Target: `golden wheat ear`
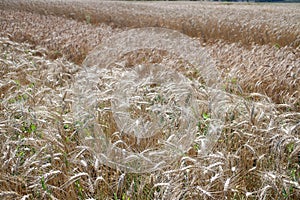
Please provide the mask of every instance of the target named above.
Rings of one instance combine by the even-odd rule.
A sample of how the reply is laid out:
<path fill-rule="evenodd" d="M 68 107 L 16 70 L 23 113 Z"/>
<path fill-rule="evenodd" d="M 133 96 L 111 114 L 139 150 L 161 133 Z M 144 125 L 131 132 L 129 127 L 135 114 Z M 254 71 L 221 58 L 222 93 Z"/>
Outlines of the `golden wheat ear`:
<path fill-rule="evenodd" d="M 79 73 L 74 86 L 74 90 L 77 97 L 74 104 L 73 111 L 77 121 L 83 121 L 80 133 L 82 137 L 82 143 L 86 140 L 99 155 L 106 154 L 103 164 L 119 168 L 129 172 L 147 172 L 160 170 L 169 165 L 175 160 L 185 154 L 190 147 L 195 136 L 201 131 L 198 125 L 201 119 L 201 112 L 210 113 L 206 133 L 199 133 L 203 135 L 202 144 L 202 153 L 207 153 L 217 140 L 218 136 L 222 129 L 222 112 L 226 112 L 226 106 L 221 104 L 225 103 L 225 94 L 222 90 L 218 72 L 208 54 L 198 41 L 174 30 L 158 28 L 142 28 L 129 30 L 111 36 L 89 54 L 83 63 L 84 69 Z M 186 73 L 185 69 L 192 72 L 192 75 Z M 181 66 L 175 66 L 180 59 Z M 210 103 L 210 111 L 203 111 L 208 109 Z M 214 97 L 207 99 L 207 95 Z"/>

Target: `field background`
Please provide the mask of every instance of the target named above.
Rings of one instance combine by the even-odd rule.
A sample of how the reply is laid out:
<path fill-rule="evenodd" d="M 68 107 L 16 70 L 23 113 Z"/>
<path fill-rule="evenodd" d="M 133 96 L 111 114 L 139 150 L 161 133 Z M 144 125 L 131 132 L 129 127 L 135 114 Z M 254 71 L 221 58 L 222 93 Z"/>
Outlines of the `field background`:
<path fill-rule="evenodd" d="M 0 0 L 0 89 L 0 165 L 0 199 L 180 199 L 300 199 L 300 93 L 300 4 L 220 3 L 196 2 L 105 2 L 93 0 L 46 0 Z M 73 95 L 72 86 L 76 77 L 82 68 L 82 62 L 91 51 L 112 35 L 139 27 L 162 27 L 179 31 L 199 41 L 211 57 L 222 78 L 228 109 L 224 113 L 225 123 L 219 138 L 207 155 L 199 151 L 200 136 L 196 136 L 188 152 L 169 166 L 151 173 L 134 173 L 112 168 L 101 162 L 89 148 L 82 145 L 78 133 L 72 114 Z M 164 57 L 164 52 L 154 52 L 153 55 L 146 52 L 142 61 L 137 55 L 133 55 L 130 65 L 148 62 L 152 56 Z M 200 133 L 205 131 L 210 121 L 208 110 L 203 115 L 199 129 Z M 203 99 L 203 106 L 208 107 L 209 97 Z M 174 62 L 175 68 L 180 62 Z"/>

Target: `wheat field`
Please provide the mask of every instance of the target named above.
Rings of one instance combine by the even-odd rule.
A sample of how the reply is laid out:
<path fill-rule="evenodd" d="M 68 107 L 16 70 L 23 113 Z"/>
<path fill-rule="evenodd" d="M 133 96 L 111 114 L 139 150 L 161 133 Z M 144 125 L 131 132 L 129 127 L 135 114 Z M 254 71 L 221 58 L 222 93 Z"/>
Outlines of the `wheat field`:
<path fill-rule="evenodd" d="M 119 199 L 123 200 L 142 199 L 300 199 L 300 190 L 300 8 L 299 4 L 212 3 L 206 2 L 107 2 L 92 0 L 0 0 L 0 155 L 0 199 Z"/>

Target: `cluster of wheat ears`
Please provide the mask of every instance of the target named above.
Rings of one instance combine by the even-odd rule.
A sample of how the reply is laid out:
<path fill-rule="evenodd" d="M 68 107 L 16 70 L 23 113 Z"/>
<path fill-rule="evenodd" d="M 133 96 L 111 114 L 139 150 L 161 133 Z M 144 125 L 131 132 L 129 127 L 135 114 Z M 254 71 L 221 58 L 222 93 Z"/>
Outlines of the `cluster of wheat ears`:
<path fill-rule="evenodd" d="M 0 8 L 0 199 L 210 199 L 300 199 L 300 89 L 299 4 L 279 5 L 192 3 L 146 3 L 85 1 L 67 0 L 63 1 L 53 0 L 35 1 L 1 0 Z M 135 29 L 143 27 L 157 27 L 161 28 Z"/>

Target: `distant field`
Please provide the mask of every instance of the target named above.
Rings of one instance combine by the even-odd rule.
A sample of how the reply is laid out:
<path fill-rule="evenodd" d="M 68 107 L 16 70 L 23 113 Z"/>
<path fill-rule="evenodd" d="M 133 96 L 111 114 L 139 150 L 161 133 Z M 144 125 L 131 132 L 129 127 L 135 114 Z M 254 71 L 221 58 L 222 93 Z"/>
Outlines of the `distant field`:
<path fill-rule="evenodd" d="M 34 0 L 0 0 L 0 180 L 0 199 L 211 199 L 300 199 L 300 192 L 300 4 L 177 2 L 107 2 L 92 0 Z"/>
<path fill-rule="evenodd" d="M 264 4 L 250 3 L 246 4 L 232 3 L 215 3 L 183 2 L 106 2 L 94 0 L 79 1 L 67 0 L 62 2 L 57 0 L 41 1 L 19 0 L 13 1 L 5 0 L 0 2 L 2 9 L 6 8 L 33 12 L 42 14 L 62 16 L 82 21 L 88 21 L 91 23 L 107 23 L 114 26 L 121 27 L 164 27 L 178 30 L 190 36 L 200 37 L 204 40 L 224 39 L 225 41 L 234 42 L 238 41 L 248 45 L 254 42 L 258 44 L 278 44 L 282 46 L 291 45 L 294 47 L 298 47 L 300 43 L 299 39 L 300 29 L 299 4 Z"/>

